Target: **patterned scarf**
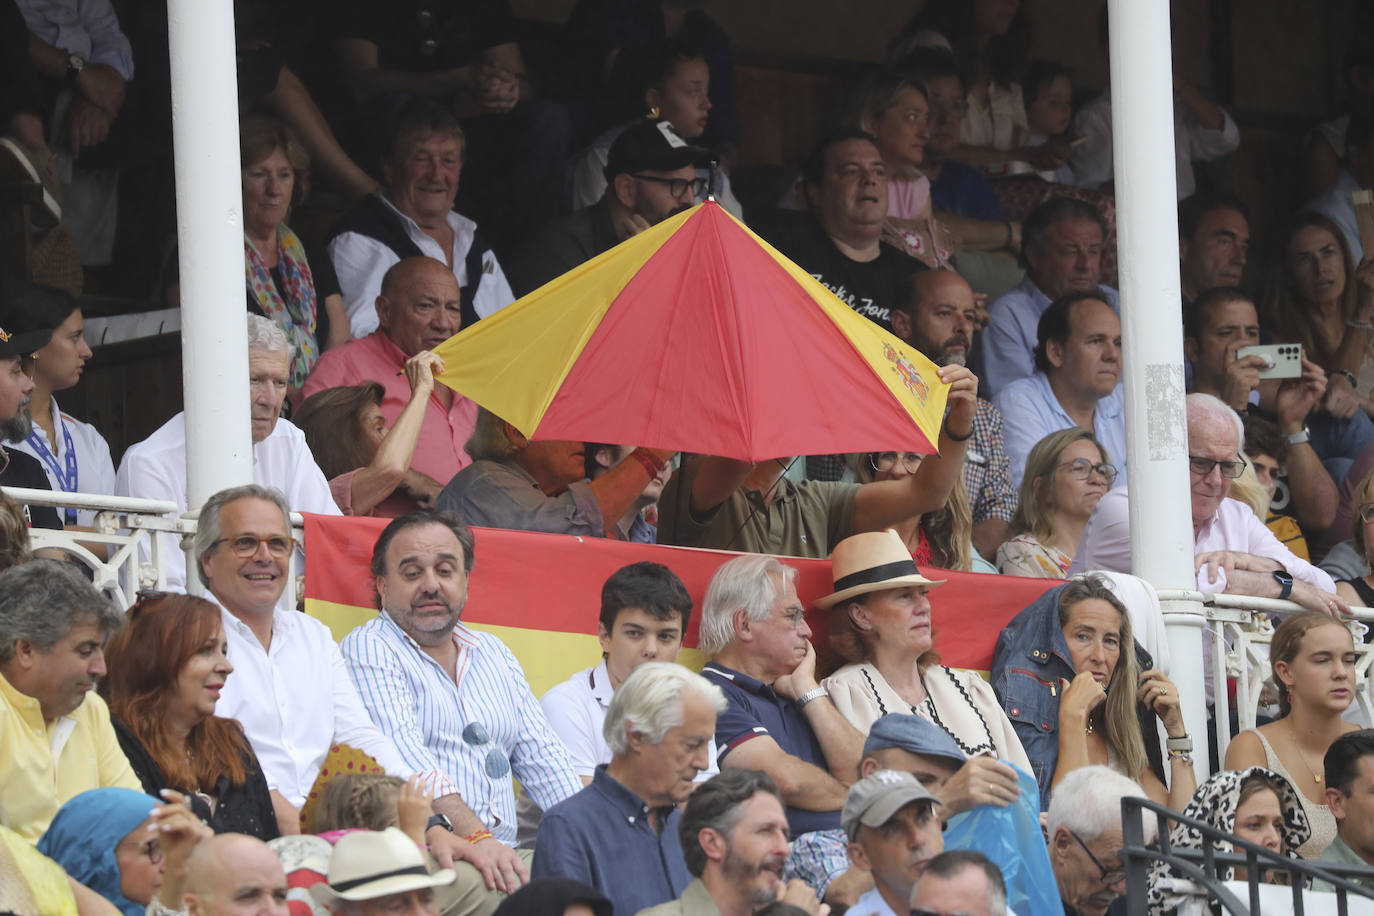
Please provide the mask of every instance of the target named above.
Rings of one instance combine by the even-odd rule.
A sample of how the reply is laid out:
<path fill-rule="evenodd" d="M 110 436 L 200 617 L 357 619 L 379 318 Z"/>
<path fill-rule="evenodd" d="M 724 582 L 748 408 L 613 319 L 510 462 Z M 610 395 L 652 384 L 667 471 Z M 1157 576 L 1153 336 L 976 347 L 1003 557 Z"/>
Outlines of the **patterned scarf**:
<path fill-rule="evenodd" d="M 300 388 L 319 357 L 319 346 L 316 338 L 317 310 L 315 287 L 302 243 L 293 231 L 283 224 L 277 227 L 278 263 L 286 295 L 283 299 L 263 258 L 254 245 L 245 236 L 245 251 L 248 288 L 263 313 L 283 328 L 291 342 L 290 385 Z"/>

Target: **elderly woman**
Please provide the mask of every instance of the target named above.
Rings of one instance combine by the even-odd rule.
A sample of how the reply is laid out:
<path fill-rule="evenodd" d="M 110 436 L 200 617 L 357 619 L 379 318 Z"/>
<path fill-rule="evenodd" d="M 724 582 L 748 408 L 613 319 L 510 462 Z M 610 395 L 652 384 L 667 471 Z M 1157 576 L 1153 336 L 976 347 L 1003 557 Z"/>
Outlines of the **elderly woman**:
<path fill-rule="evenodd" d="M 116 736 L 136 775 L 150 795 L 170 788 L 186 794 L 189 807 L 216 832 L 238 832 L 269 840 L 279 834 L 272 800 L 258 760 L 237 721 L 213 715 L 220 692 L 233 668 L 226 656 L 227 647 L 218 607 L 205 599 L 179 594 L 159 594 L 141 598 L 129 611 L 126 624 L 105 649 L 109 672 L 99 688 L 109 705 Z"/>
<path fill-rule="evenodd" d="M 83 315 L 75 299 L 67 292 L 48 286 L 26 285 L 8 301 L 10 309 L 25 314 L 41 325 L 55 328 L 48 343 L 33 354 L 29 373 L 35 386 L 29 400 L 33 426 L 27 437 L 10 444 L 39 460 L 54 491 L 113 495 L 115 488 L 115 470 L 107 442 L 95 427 L 60 411 L 54 394 L 77 386 L 92 352 L 85 340 Z M 95 512 L 66 509 L 64 519 L 67 525 L 92 525 Z"/>
<path fill-rule="evenodd" d="M 998 572 L 1009 575 L 1045 578 L 1065 578 L 1092 510 L 1113 484 L 1117 473 L 1092 431 L 1078 426 L 1049 434 L 1033 447 L 1028 456 L 1019 496 L 1019 504 L 1009 529 L 1011 537 L 997 549 Z"/>
<path fill-rule="evenodd" d="M 286 125 L 267 117 L 254 115 L 243 118 L 240 132 L 247 301 L 249 310 L 274 320 L 287 334 L 291 343 L 290 386 L 299 390 L 323 349 L 349 340 L 349 329 L 337 278 L 327 256 L 308 257 L 302 241 L 285 223 L 292 206 L 304 199 L 309 161 L 304 149 Z"/>
<path fill-rule="evenodd" d="M 143 916 L 155 897 L 175 912 L 181 903 L 179 888 L 164 888 L 164 871 L 171 865 L 180 866 L 197 841 L 209 833 L 173 792 L 166 801 L 125 788 L 101 788 L 80 793 L 63 805 L 38 843 L 37 850 L 58 863 L 75 882 L 100 895 L 126 916 Z"/>
<path fill-rule="evenodd" d="M 1359 728 L 1342 718 L 1354 698 L 1356 657 L 1352 634 L 1345 624 L 1321 612 L 1305 611 L 1289 616 L 1276 629 L 1270 643 L 1270 661 L 1274 684 L 1279 690 L 1279 719 L 1237 735 L 1227 747 L 1224 766 L 1230 770 L 1262 765 L 1282 776 L 1298 788 L 1298 797 L 1312 831 L 1296 852 L 1307 860 L 1318 857 L 1336 836 L 1337 823 L 1328 805 L 1323 761 L 1328 748 L 1341 735 Z"/>
<path fill-rule="evenodd" d="M 381 408 L 384 387 L 376 381 L 318 391 L 302 402 L 292 421 L 303 431 L 310 449 L 330 485 L 335 502 L 345 515 L 395 517 L 420 506 L 429 507 L 437 493 L 409 469 L 423 425 L 427 403 L 434 388 L 434 374 L 444 372 L 442 359 L 428 351 L 421 351 L 406 361 L 405 370 L 412 394 L 389 431 Z"/>
<path fill-rule="evenodd" d="M 831 557 L 835 592 L 815 602 L 819 608 L 830 609 L 830 639 L 832 647 L 847 663 L 821 682 L 840 713 L 859 731 L 866 733 L 874 721 L 890 712 L 917 714 L 943 729 L 969 758 L 987 754 L 1032 773 L 1026 752 L 988 684 L 978 674 L 942 666 L 934 649 L 928 590 L 942 583 L 921 577 L 902 537 L 890 530 L 853 535 L 838 544 Z M 1016 799 L 1013 787 L 1007 802 Z"/>
<path fill-rule="evenodd" d="M 1044 807 L 1054 786 L 1074 769 L 1102 763 L 1138 782 L 1155 802 L 1181 811 L 1196 788 L 1191 756 L 1192 744 L 1184 725 L 1177 688 L 1158 670 L 1137 671 L 1137 655 L 1145 655 L 1133 638 L 1130 615 L 1104 579 L 1089 575 L 1052 590 L 1018 614 L 997 638 L 991 682 L 1032 760 Z M 1140 711 L 1150 711 L 1161 720 L 1169 736 L 1170 788 L 1166 787 L 1149 765 Z"/>
<path fill-rule="evenodd" d="M 1241 770 L 1225 770 L 1214 774 L 1199 787 L 1182 813 L 1220 831 L 1288 858 L 1298 858 L 1296 851 L 1310 836 L 1310 828 L 1296 791 L 1286 778 L 1264 767 L 1254 766 Z M 1167 879 L 1182 879 L 1165 862 L 1155 862 L 1149 873 L 1148 911 L 1152 913 L 1172 912 L 1184 901 L 1182 896 L 1172 893 Z M 1170 834 L 1170 848 L 1200 850 L 1203 846 L 1202 833 L 1195 828 L 1180 823 L 1175 825 Z M 1245 869 L 1221 868 L 1222 880 L 1246 880 Z"/>

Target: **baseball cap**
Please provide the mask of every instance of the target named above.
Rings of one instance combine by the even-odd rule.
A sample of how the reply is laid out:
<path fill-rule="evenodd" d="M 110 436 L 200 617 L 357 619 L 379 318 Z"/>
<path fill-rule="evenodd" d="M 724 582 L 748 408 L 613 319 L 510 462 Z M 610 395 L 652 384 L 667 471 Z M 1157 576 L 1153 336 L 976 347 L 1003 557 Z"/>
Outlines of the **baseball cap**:
<path fill-rule="evenodd" d="M 667 120 L 645 120 L 637 122 L 618 136 L 610 147 L 604 174 L 609 183 L 617 174 L 631 174 L 642 171 L 672 171 L 691 165 L 703 168 L 709 167 L 714 158 L 710 150 L 690 144 L 682 138 Z"/>
<path fill-rule="evenodd" d="M 0 358 L 30 355 L 48 344 L 57 325 L 61 323 L 76 305 L 68 293 L 19 279 L 5 284 L 0 291 Z"/>
<path fill-rule="evenodd" d="M 917 755 L 944 758 L 960 766 L 969 759 L 947 732 L 920 716 L 912 714 L 890 713 L 880 718 L 872 725 L 863 749 L 865 757 L 875 751 L 887 748 L 897 748 Z"/>
<path fill-rule="evenodd" d="M 842 812 L 842 825 L 849 839 L 854 841 L 860 824 L 876 828 L 886 823 L 905 805 L 918 801 L 929 801 L 933 804 L 940 803 L 911 773 L 893 770 L 879 770 L 851 785 Z"/>

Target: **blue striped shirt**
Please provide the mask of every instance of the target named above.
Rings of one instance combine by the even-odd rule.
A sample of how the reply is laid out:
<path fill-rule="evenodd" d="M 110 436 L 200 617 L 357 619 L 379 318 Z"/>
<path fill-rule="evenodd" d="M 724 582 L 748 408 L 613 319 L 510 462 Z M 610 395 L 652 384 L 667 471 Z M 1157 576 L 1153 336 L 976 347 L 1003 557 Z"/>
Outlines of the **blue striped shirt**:
<path fill-rule="evenodd" d="M 540 808 L 546 810 L 583 789 L 564 744 L 552 731 L 513 653 L 497 637 L 455 625 L 453 637 L 458 650 L 456 681 L 414 642 L 386 612 L 349 633 L 340 646 L 353 679 L 373 721 L 395 742 L 402 756 L 417 770 L 437 769 L 453 778 L 464 801 L 501 842 L 512 846 L 516 840 L 516 802 L 510 772 L 497 778 L 488 775 L 484 763 L 493 747 L 505 755 L 515 776 Z M 490 744 L 475 746 L 462 740 L 463 729 L 471 722 L 480 722 L 490 736 Z"/>

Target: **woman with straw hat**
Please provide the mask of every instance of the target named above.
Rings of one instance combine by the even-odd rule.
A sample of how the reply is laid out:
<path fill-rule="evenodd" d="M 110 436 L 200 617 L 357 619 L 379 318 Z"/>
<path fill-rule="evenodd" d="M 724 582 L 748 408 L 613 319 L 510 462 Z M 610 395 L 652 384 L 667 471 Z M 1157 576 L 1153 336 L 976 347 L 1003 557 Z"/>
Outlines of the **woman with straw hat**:
<path fill-rule="evenodd" d="M 970 758 L 988 754 L 1031 773 L 1030 761 L 990 686 L 976 673 L 943 667 L 933 646 L 929 590 L 944 583 L 922 577 L 901 537 L 892 529 L 855 535 L 837 544 L 831 559 L 835 592 L 817 601 L 817 606 L 832 610 L 829 630 L 832 647 L 847 663 L 823 681 L 836 708 L 859 730 L 866 733 L 874 721 L 889 713 L 915 713 L 942 728 Z"/>

